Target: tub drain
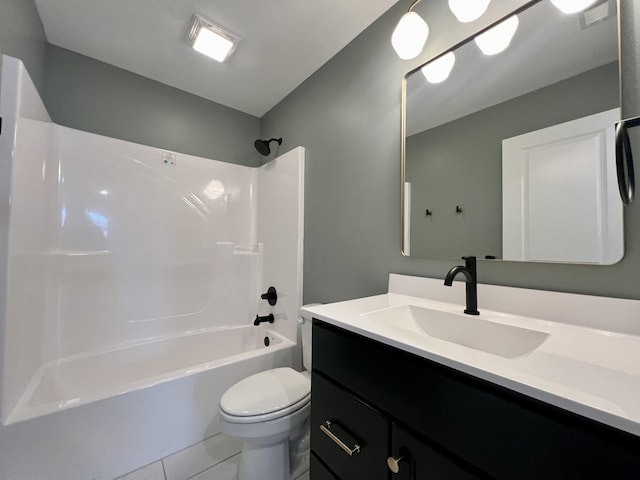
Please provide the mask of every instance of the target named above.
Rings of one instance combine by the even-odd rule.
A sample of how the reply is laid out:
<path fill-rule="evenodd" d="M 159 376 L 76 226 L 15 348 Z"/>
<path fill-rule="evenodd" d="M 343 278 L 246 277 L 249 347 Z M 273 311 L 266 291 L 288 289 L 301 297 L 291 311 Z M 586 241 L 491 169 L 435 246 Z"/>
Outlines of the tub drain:
<path fill-rule="evenodd" d="M 270 342 L 269 337 L 265 336 L 264 339 L 264 344 L 267 348 L 270 344 Z"/>

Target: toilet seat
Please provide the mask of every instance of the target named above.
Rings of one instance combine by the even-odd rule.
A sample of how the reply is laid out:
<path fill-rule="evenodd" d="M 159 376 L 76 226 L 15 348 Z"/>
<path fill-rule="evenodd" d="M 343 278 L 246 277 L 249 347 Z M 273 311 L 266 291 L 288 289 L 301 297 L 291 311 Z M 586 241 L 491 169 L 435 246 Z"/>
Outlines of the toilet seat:
<path fill-rule="evenodd" d="M 302 408 L 310 402 L 310 377 L 287 367 L 261 372 L 246 378 L 232 386 L 222 397 L 220 403 L 220 414 L 226 421 L 234 423 L 258 423 L 284 417 Z"/>
<path fill-rule="evenodd" d="M 279 419 L 297 412 L 297 411 L 302 409 L 310 403 L 311 394 L 309 394 L 301 400 L 290 406 L 276 411 L 265 414 L 252 416 L 237 416 L 229 414 L 221 409 L 219 411 L 221 418 L 230 423 L 245 424 L 256 424 Z"/>

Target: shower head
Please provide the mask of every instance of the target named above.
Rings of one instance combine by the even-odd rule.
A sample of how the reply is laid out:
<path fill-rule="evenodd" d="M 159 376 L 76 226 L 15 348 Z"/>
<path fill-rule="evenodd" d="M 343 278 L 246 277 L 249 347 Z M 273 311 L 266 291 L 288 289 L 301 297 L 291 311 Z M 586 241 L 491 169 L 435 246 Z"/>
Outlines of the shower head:
<path fill-rule="evenodd" d="M 275 140 L 280 146 L 282 143 L 282 138 L 273 138 L 269 140 L 263 140 L 259 139 L 254 142 L 254 146 L 259 153 L 264 156 L 268 156 L 271 152 L 269 144 Z"/>

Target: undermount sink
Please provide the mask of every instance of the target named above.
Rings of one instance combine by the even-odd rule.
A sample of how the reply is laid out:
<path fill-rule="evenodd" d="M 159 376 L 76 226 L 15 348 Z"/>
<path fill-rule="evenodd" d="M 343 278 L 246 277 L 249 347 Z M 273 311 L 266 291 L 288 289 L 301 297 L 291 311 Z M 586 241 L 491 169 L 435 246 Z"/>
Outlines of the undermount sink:
<path fill-rule="evenodd" d="M 404 305 L 362 314 L 362 318 L 374 322 L 383 323 L 388 327 L 395 328 L 435 338 L 477 350 L 508 358 L 515 358 L 530 353 L 542 344 L 549 337 L 548 333 L 521 327 L 500 323 L 485 319 L 480 316 L 472 316 L 411 305 Z"/>

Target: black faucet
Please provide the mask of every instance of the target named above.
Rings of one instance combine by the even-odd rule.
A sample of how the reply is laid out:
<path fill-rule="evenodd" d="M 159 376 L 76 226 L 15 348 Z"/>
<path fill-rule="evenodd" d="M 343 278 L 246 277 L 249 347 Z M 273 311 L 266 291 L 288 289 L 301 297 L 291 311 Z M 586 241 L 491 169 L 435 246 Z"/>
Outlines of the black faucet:
<path fill-rule="evenodd" d="M 474 315 L 479 315 L 480 312 L 477 309 L 477 283 L 476 260 L 475 256 L 462 257 L 465 261 L 465 266 L 458 265 L 451 268 L 447 273 L 444 280 L 444 286 L 452 286 L 453 279 L 457 274 L 461 273 L 464 275 L 466 283 L 466 307 L 464 311 L 465 314 Z"/>
<path fill-rule="evenodd" d="M 256 319 L 254 321 L 254 326 L 258 326 L 261 323 L 265 322 L 274 323 L 274 314 L 270 314 L 265 316 L 260 316 L 256 315 Z"/>

